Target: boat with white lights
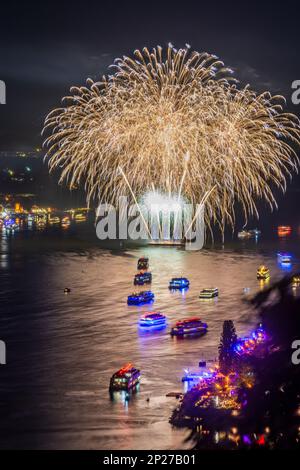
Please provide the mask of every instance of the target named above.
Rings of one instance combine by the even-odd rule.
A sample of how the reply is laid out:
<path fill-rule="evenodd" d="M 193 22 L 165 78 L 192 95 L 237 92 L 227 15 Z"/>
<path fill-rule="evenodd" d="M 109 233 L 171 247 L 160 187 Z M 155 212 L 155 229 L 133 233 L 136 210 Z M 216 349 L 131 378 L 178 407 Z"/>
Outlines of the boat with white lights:
<path fill-rule="evenodd" d="M 128 296 L 127 301 L 128 305 L 138 305 L 149 302 L 154 301 L 154 293 L 151 291 L 142 291 L 138 293 L 132 293 L 132 294 Z"/>
<path fill-rule="evenodd" d="M 182 378 L 182 382 L 197 382 L 197 383 L 201 380 L 210 378 L 214 375 L 212 374 L 214 373 L 206 371 L 192 372 L 188 369 L 184 370 L 185 374 Z"/>
<path fill-rule="evenodd" d="M 137 265 L 137 269 L 140 270 L 147 270 L 149 267 L 149 259 L 145 257 L 141 257 L 143 258 L 139 258 Z"/>
<path fill-rule="evenodd" d="M 257 279 L 262 280 L 266 280 L 270 278 L 270 272 L 268 268 L 266 266 L 262 265 L 258 268 L 257 273 Z"/>
<path fill-rule="evenodd" d="M 110 380 L 110 384 L 109 389 L 110 391 L 127 390 L 134 388 L 139 384 L 140 380 L 140 370 L 136 368 L 130 363 L 128 363 L 119 370 L 113 374 Z"/>
<path fill-rule="evenodd" d="M 292 282 L 294 286 L 300 286 L 300 275 L 294 275 L 292 278 Z"/>
<path fill-rule="evenodd" d="M 152 313 L 147 313 L 142 316 L 139 321 L 139 325 L 142 327 L 146 327 L 161 326 L 166 325 L 166 316 L 162 314 L 159 312 L 150 312 Z"/>
<path fill-rule="evenodd" d="M 211 299 L 217 297 L 218 297 L 219 293 L 218 288 L 205 288 L 200 292 L 199 297 L 201 299 Z"/>
<path fill-rule="evenodd" d="M 206 323 L 202 322 L 200 318 L 198 317 L 191 317 L 191 318 L 178 321 L 177 321 L 175 325 L 171 330 L 170 334 L 173 336 L 198 335 L 204 335 L 207 331 L 208 327 Z"/>
<path fill-rule="evenodd" d="M 245 230 L 239 231 L 237 236 L 238 236 L 239 239 L 244 239 L 257 238 L 261 235 L 261 231 L 256 228 L 256 229 Z"/>
<path fill-rule="evenodd" d="M 137 274 L 136 274 L 134 278 L 134 285 L 142 285 L 147 284 L 152 282 L 152 276 L 151 272 L 142 272 Z"/>
<path fill-rule="evenodd" d="M 183 277 L 178 277 L 180 278 L 172 278 L 169 283 L 169 289 L 181 289 L 188 288 L 189 286 L 189 281 L 187 278 Z"/>

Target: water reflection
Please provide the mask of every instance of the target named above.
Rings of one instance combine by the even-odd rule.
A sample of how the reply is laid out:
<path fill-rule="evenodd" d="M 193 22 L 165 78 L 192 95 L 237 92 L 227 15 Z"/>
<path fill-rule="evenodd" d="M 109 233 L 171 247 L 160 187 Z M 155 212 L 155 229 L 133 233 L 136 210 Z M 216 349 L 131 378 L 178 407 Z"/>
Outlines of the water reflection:
<path fill-rule="evenodd" d="M 0 237 L 1 335 L 7 339 L 9 362 L 2 370 L 0 397 L 2 403 L 9 404 L 1 418 L 4 439 L 2 443 L 21 441 L 24 447 L 55 448 L 131 449 L 152 448 L 170 449 L 182 447 L 186 430 L 174 431 L 168 421 L 172 410 L 176 405 L 176 398 L 166 397 L 169 392 L 181 393 L 187 385 L 181 381 L 184 369 L 194 370 L 200 360 L 213 360 L 216 356 L 223 321 L 229 319 L 234 321 L 239 336 L 247 335 L 257 323 L 256 314 L 244 299 L 267 286 L 267 282 L 257 282 L 256 275 L 258 265 L 265 264 L 270 268 L 271 282 L 282 277 L 282 272 L 277 263 L 277 252 L 280 247 L 260 243 L 221 249 L 208 249 L 191 253 L 178 248 L 151 247 L 114 253 L 100 248 L 96 244 L 79 249 L 79 238 L 73 239 L 68 231 L 53 228 L 56 237 L 44 237 L 44 232 L 27 238 L 22 230 L 12 236 L 3 232 Z M 155 309 L 168 318 L 167 328 L 144 331 L 138 327 L 139 316 L 149 311 L 149 306 L 127 306 L 126 300 L 131 291 L 138 258 L 143 255 L 149 257 L 153 281 L 150 288 L 155 294 Z M 111 375 L 129 360 L 141 370 L 142 380 L 138 393 L 127 396 L 125 392 L 109 397 L 108 388 Z M 209 326 L 206 336 L 192 338 L 170 338 L 170 328 L 176 321 L 198 315 Z M 179 274 L 186 275 L 190 281 L 189 290 L 169 291 L 169 279 Z M 198 296 L 201 289 L 215 284 L 221 293 L 218 300 L 201 301 Z M 299 248 L 286 242 L 285 250 L 293 253 L 293 269 L 299 268 Z M 69 295 L 64 295 L 63 290 L 66 285 L 72 289 Z"/>

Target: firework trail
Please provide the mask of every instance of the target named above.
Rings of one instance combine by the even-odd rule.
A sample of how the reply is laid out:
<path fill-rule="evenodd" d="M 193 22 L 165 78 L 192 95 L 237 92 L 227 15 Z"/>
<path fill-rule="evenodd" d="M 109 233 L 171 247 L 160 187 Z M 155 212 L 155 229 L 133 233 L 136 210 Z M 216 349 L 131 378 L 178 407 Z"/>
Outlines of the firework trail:
<path fill-rule="evenodd" d="M 61 170 L 60 182 L 64 181 L 70 186 L 84 184 L 89 202 L 93 199 L 115 203 L 120 195 L 130 195 L 135 194 L 137 198 L 154 188 L 168 193 L 181 195 L 191 203 L 198 203 L 206 194 L 210 194 L 205 206 L 206 223 L 211 227 L 217 223 L 223 232 L 226 223 L 234 226 L 236 204 L 241 205 L 246 222 L 249 216 L 258 216 L 256 201 L 263 200 L 272 208 L 276 205 L 274 189 L 279 188 L 285 192 L 287 179 L 298 166 L 298 158 L 295 150 L 300 142 L 300 131 L 299 122 L 296 116 L 283 112 L 284 98 L 265 92 L 259 95 L 248 87 L 238 88 L 230 70 L 216 56 L 205 53 L 192 52 L 189 47 L 177 50 L 170 44 L 165 53 L 160 46 L 150 51 L 146 48 L 134 51 L 134 56 L 115 59 L 113 74 L 96 83 L 88 78 L 86 87 L 71 87 L 71 96 L 63 99 L 64 107 L 54 110 L 47 116 L 44 129 L 49 170 Z"/>

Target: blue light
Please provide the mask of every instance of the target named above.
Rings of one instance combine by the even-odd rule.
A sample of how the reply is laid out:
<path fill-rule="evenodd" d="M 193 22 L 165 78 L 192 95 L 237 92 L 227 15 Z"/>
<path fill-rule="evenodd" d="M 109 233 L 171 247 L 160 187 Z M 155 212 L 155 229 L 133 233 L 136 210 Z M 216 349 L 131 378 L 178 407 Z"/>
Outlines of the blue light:
<path fill-rule="evenodd" d="M 284 270 L 290 270 L 292 263 L 292 255 L 289 253 L 278 253 L 277 257 L 280 268 Z"/>
<path fill-rule="evenodd" d="M 148 303 L 154 301 L 154 294 L 150 291 L 145 291 L 137 294 L 133 294 L 129 296 L 128 295 L 127 301 L 128 305 L 136 305 Z"/>
<path fill-rule="evenodd" d="M 174 289 L 181 289 L 188 288 L 189 286 L 189 280 L 186 278 L 172 278 L 170 282 L 169 283 L 169 288 Z"/>

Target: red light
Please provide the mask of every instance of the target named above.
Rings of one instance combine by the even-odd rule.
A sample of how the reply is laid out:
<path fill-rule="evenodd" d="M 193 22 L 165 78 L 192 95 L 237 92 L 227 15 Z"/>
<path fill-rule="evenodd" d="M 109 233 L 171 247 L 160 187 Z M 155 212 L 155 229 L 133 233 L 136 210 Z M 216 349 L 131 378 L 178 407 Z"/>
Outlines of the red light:
<path fill-rule="evenodd" d="M 198 317 L 193 317 L 186 319 L 177 321 L 176 324 L 176 326 L 185 325 L 186 323 L 193 322 L 198 322 L 202 320 Z"/>

